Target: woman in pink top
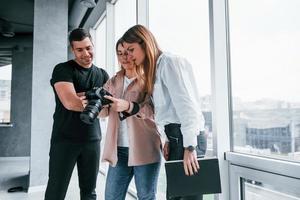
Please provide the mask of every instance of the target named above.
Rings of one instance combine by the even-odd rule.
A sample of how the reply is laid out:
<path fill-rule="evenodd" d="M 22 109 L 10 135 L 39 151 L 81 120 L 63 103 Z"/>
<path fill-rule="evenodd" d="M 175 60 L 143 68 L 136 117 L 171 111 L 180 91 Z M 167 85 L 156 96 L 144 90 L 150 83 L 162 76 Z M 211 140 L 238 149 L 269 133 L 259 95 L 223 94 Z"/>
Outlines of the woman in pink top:
<path fill-rule="evenodd" d="M 140 200 L 154 200 L 156 195 L 157 182 L 160 165 L 161 156 L 161 145 L 160 136 L 157 130 L 154 120 L 153 106 L 149 97 L 145 91 L 144 83 L 145 77 L 141 66 L 137 66 L 132 62 L 127 61 L 127 52 L 123 47 L 123 41 L 119 40 L 116 45 L 117 56 L 122 69 L 105 84 L 104 88 L 111 93 L 113 97 L 106 97 L 114 102 L 111 105 L 101 111 L 101 116 L 109 116 L 105 143 L 104 148 L 103 156 L 102 160 L 110 163 L 106 181 L 105 196 L 105 200 L 124 200 L 127 192 L 128 186 L 133 176 L 135 181 L 137 191 L 137 195 Z"/>

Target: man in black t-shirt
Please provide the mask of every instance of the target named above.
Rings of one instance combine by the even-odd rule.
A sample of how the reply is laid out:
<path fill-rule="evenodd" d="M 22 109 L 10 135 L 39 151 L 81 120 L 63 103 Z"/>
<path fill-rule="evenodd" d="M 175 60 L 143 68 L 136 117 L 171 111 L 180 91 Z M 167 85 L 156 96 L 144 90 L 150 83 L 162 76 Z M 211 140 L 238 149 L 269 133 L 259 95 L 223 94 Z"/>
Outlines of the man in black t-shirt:
<path fill-rule="evenodd" d="M 85 99 L 84 93 L 94 87 L 101 87 L 108 79 L 108 74 L 102 69 L 98 68 L 92 63 L 93 59 L 93 46 L 90 34 L 84 29 L 79 28 L 72 31 L 69 36 L 69 40 L 75 59 L 56 65 L 53 71 L 52 77 L 50 82 L 55 94 L 55 99 L 56 103 L 55 112 L 53 116 L 54 120 L 51 141 L 49 167 L 49 177 L 45 196 L 45 200 L 62 200 L 64 199 L 75 164 L 77 164 L 81 200 L 96 200 L 96 194 L 95 190 L 96 186 L 97 176 L 99 168 L 100 146 L 101 134 L 99 120 L 95 120 L 93 124 L 86 124 L 80 120 L 80 114 L 83 110 L 87 102 Z"/>

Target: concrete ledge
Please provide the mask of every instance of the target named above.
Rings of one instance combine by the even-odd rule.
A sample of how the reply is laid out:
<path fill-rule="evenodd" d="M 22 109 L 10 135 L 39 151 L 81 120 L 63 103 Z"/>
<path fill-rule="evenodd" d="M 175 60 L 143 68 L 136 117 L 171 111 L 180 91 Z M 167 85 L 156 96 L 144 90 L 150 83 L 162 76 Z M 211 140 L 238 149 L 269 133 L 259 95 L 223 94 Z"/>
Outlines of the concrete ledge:
<path fill-rule="evenodd" d="M 13 127 L 13 124 L 11 123 L 0 123 L 0 127 L 9 128 L 9 127 Z"/>
<path fill-rule="evenodd" d="M 25 156 L 23 157 L 0 157 L 0 162 L 3 161 L 28 161 L 29 162 L 30 161 L 30 157 Z"/>
<path fill-rule="evenodd" d="M 43 185 L 39 186 L 32 186 L 28 188 L 27 193 L 43 192 L 45 191 L 47 186 L 46 185 Z"/>

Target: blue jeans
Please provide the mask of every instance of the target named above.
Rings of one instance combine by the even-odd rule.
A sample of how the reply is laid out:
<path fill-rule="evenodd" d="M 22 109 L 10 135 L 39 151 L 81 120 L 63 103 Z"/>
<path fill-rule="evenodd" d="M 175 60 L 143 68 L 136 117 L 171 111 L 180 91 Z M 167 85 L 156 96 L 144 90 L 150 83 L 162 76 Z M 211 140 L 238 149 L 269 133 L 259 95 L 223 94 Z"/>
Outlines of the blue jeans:
<path fill-rule="evenodd" d="M 134 176 L 138 199 L 141 200 L 155 200 L 159 170 L 160 168 L 160 163 L 155 163 L 138 166 L 128 166 L 128 147 L 118 147 L 118 161 L 116 166 L 114 167 L 109 166 L 106 182 L 105 193 L 105 200 L 124 200 L 126 196 L 127 190 L 130 182 L 133 176 Z"/>

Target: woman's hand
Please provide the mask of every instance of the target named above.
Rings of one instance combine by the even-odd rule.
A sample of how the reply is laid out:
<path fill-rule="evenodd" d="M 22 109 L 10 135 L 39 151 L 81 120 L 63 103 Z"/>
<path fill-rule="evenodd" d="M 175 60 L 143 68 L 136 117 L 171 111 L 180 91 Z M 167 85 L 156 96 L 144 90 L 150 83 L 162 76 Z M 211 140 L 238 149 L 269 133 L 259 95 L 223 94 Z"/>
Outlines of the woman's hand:
<path fill-rule="evenodd" d="M 166 161 L 168 161 L 169 157 L 169 142 L 165 142 L 163 149 L 163 155 Z"/>
<path fill-rule="evenodd" d="M 188 176 L 195 175 L 193 174 L 197 173 L 200 168 L 197 158 L 197 155 L 195 150 L 193 151 L 192 152 L 186 149 L 184 151 L 184 157 L 183 161 L 185 174 Z"/>
<path fill-rule="evenodd" d="M 103 96 L 107 99 L 111 100 L 113 102 L 111 103 L 110 104 L 110 108 L 115 111 L 118 112 L 128 111 L 130 107 L 130 102 L 126 101 L 127 100 L 115 98 L 107 95 Z"/>

